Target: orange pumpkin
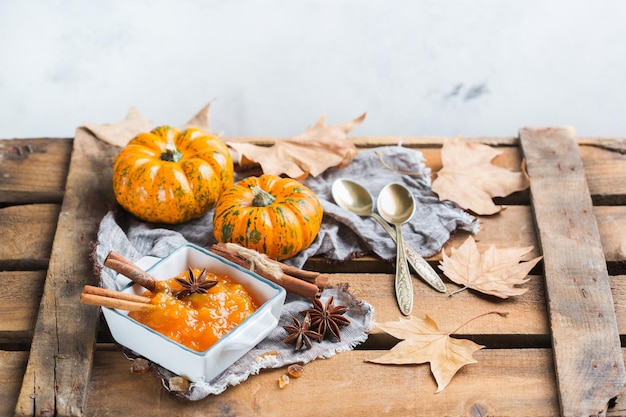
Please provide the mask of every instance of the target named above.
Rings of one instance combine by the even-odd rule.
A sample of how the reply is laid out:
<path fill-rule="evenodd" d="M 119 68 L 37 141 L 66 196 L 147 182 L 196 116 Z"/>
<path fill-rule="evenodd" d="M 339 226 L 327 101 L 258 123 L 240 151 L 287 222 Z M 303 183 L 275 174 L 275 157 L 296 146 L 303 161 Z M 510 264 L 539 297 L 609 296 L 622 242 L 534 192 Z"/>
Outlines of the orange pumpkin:
<path fill-rule="evenodd" d="M 265 174 L 258 177 L 249 177 L 239 182 L 223 192 L 216 205 L 213 223 L 215 239 L 222 243 L 231 242 L 265 254 L 272 259 L 282 260 L 291 257 L 310 246 L 317 235 L 322 222 L 323 212 L 320 201 L 310 189 L 294 179 Z"/>
<path fill-rule="evenodd" d="M 181 132 L 171 126 L 161 126 L 147 133 L 140 134 L 130 141 L 117 157 L 114 163 L 113 174 L 113 189 L 118 203 L 125 209 L 140 219 L 149 222 L 174 224 L 184 222 L 201 216 L 214 205 L 224 187 L 232 185 L 234 176 L 233 162 L 227 147 L 218 137 L 192 127 Z"/>

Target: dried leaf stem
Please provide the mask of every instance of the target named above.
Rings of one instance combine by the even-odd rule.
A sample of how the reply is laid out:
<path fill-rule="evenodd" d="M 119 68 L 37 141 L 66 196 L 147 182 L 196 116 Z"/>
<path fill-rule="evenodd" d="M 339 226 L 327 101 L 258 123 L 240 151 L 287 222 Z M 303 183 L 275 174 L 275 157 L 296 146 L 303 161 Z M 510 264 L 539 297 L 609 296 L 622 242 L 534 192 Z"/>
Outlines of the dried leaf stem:
<path fill-rule="evenodd" d="M 423 173 L 417 173 L 409 171 L 401 170 L 395 168 L 386 163 L 381 152 L 380 151 L 376 151 L 376 153 L 381 163 L 385 168 L 397 173 L 404 175 L 407 175 L 413 177 L 423 177 L 431 174 Z"/>
<path fill-rule="evenodd" d="M 496 314 L 502 317 L 507 317 L 509 313 L 507 312 L 494 311 L 496 310 L 492 311 L 489 311 L 478 315 L 472 318 L 471 318 L 464 322 L 460 325 L 453 331 L 448 333 L 450 335 L 455 334 L 463 327 L 473 321 L 477 319 L 488 315 L 495 314 Z"/>

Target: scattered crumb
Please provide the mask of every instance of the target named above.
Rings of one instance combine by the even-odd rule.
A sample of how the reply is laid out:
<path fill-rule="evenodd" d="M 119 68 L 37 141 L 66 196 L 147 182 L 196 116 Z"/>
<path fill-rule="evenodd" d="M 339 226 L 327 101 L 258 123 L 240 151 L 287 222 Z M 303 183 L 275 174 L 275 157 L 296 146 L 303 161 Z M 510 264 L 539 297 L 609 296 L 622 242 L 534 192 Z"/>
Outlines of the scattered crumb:
<path fill-rule="evenodd" d="M 278 385 L 280 389 L 282 389 L 287 385 L 289 384 L 290 380 L 289 376 L 287 375 L 282 375 L 278 380 Z"/>
<path fill-rule="evenodd" d="M 186 392 L 189 388 L 189 381 L 185 378 L 178 376 L 169 379 L 168 384 L 169 382 L 169 387 L 170 391 L 179 392 Z"/>
<path fill-rule="evenodd" d="M 143 358 L 136 358 L 136 359 L 132 361 L 130 368 L 131 373 L 136 374 L 143 374 L 147 372 L 150 368 L 150 362 L 147 360 Z"/>
<path fill-rule="evenodd" d="M 279 354 L 279 352 L 275 350 L 271 351 L 269 351 L 262 354 L 256 357 L 255 360 L 257 363 L 261 363 L 270 357 L 274 359 L 278 358 Z"/>
<path fill-rule="evenodd" d="M 293 364 L 289 366 L 287 371 L 289 376 L 296 378 L 298 378 L 303 375 L 304 368 L 302 365 L 298 364 Z"/>

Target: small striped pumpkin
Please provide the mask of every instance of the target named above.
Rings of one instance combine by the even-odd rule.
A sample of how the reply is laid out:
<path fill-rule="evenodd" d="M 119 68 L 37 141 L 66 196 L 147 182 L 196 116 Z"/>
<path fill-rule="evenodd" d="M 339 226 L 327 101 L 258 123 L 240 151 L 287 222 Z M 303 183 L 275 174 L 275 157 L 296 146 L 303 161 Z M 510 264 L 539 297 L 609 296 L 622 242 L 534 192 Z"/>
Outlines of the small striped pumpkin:
<path fill-rule="evenodd" d="M 310 246 L 316 237 L 322 223 L 323 211 L 320 201 L 310 189 L 294 179 L 265 174 L 258 177 L 249 177 L 235 184 L 221 195 L 216 205 L 213 222 L 215 239 L 221 243 L 235 243 L 264 254 L 273 259 L 280 260 L 289 258 Z"/>
<path fill-rule="evenodd" d="M 234 172 L 233 162 L 227 147 L 217 136 L 209 134 L 200 129 L 192 128 L 181 131 L 169 126 L 160 126 L 149 132 L 140 134 L 130 141 L 115 159 L 113 170 L 113 188 L 116 199 L 122 207 L 140 219 L 148 222 L 174 224 L 200 217 L 213 207 L 223 189 L 233 184 Z"/>

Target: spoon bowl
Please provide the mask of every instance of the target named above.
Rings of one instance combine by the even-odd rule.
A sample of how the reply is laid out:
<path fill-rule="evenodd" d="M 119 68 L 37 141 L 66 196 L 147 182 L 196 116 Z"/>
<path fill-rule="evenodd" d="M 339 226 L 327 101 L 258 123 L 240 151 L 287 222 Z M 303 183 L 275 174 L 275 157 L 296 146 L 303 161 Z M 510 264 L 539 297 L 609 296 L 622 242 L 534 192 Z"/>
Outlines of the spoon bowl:
<path fill-rule="evenodd" d="M 413 215 L 415 211 L 415 204 L 414 199 L 410 191 L 402 185 L 397 183 L 392 183 L 383 188 L 378 198 L 377 205 L 378 212 L 384 220 L 395 225 L 403 224 L 409 220 Z"/>
<path fill-rule="evenodd" d="M 370 192 L 358 183 L 345 178 L 336 179 L 332 186 L 332 196 L 339 207 L 352 212 L 360 216 L 364 216 L 373 217 L 396 242 L 396 234 L 392 227 L 377 213 L 373 211 L 374 205 L 373 199 Z M 421 278 L 432 287 L 438 291 L 444 293 L 446 292 L 446 288 L 439 276 L 423 257 L 411 247 L 405 245 L 405 253 L 409 263 Z"/>
<path fill-rule="evenodd" d="M 402 185 L 397 183 L 391 183 L 383 188 L 378 196 L 377 205 L 378 212 L 384 220 L 395 225 L 396 231 L 396 241 L 397 245 L 395 287 L 397 301 L 401 311 L 405 315 L 410 315 L 413 303 L 413 291 L 411 279 L 406 258 L 402 233 L 402 225 L 408 221 L 413 215 L 415 211 L 415 205 L 413 197 L 410 191 Z"/>
<path fill-rule="evenodd" d="M 373 209 L 373 199 L 371 195 L 366 189 L 356 182 L 343 178 L 342 178 L 335 181 L 332 186 L 332 194 L 335 201 L 341 208 L 352 212 L 360 216 L 371 216 L 374 214 Z"/>

